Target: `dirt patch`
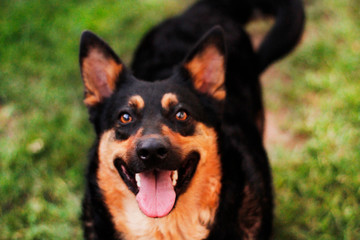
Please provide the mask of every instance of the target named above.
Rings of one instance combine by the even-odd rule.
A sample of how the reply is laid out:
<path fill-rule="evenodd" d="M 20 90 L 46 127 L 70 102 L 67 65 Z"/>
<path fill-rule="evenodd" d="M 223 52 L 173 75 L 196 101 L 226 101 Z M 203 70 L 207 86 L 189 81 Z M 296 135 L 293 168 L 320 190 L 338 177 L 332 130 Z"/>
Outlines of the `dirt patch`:
<path fill-rule="evenodd" d="M 264 142 L 266 148 L 270 148 L 274 146 L 281 146 L 291 150 L 300 147 L 304 145 L 307 139 L 305 136 L 297 135 L 293 133 L 289 130 L 282 127 L 285 124 L 283 119 L 287 119 L 286 118 L 287 113 L 279 111 L 266 111 L 265 116 L 266 121 L 265 123 Z"/>
<path fill-rule="evenodd" d="M 274 110 L 265 109 L 265 123 L 264 142 L 266 148 L 271 148 L 274 146 L 280 146 L 284 147 L 288 149 L 293 149 L 301 147 L 305 143 L 307 139 L 307 137 L 296 134 L 286 127 L 286 122 L 288 122 L 289 116 L 291 110 L 283 107 L 278 109 Z M 271 89 L 271 84 L 291 84 L 291 79 L 286 75 L 282 73 L 278 70 L 276 66 L 272 66 L 261 76 L 261 80 L 263 84 L 263 92 L 265 93 L 265 97 L 264 102 L 276 99 L 276 101 L 281 101 L 280 97 L 275 95 Z M 282 103 L 278 105 L 283 106 Z"/>

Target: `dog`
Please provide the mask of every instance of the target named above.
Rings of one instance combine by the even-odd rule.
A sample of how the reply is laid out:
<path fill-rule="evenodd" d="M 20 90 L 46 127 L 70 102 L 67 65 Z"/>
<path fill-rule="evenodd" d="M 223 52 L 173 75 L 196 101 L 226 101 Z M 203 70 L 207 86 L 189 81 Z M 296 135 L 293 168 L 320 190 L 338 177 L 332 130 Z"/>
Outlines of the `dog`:
<path fill-rule="evenodd" d="M 195 3 L 180 15 L 166 20 L 155 27 L 143 38 L 135 52 L 131 67 L 127 67 L 107 43 L 89 31 L 83 32 L 80 43 L 80 68 L 85 90 L 84 102 L 88 109 L 90 118 L 96 133 L 95 142 L 89 153 L 89 164 L 86 179 L 86 191 L 83 203 L 83 226 L 85 239 L 120 239 L 124 240 L 145 239 L 270 239 L 272 234 L 273 204 L 272 179 L 267 156 L 263 145 L 264 113 L 259 76 L 271 63 L 289 53 L 297 44 L 302 34 L 305 16 L 301 0 L 202 0 Z M 258 48 L 254 50 L 248 33 L 243 29 L 257 10 L 267 15 L 275 15 L 275 23 Z"/>

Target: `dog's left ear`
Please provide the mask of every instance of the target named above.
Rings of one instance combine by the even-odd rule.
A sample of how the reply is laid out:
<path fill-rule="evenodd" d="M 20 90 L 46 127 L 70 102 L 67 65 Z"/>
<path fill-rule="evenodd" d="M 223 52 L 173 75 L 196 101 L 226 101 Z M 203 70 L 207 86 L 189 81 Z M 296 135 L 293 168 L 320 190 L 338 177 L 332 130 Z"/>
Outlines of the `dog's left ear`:
<path fill-rule="evenodd" d="M 194 88 L 201 93 L 205 94 L 212 97 L 217 100 L 221 101 L 225 99 L 226 94 L 225 85 L 225 44 L 223 30 L 217 26 L 208 31 L 186 58 L 183 66 L 190 74 Z"/>
<path fill-rule="evenodd" d="M 85 89 L 85 97 L 84 102 L 88 107 L 92 107 L 100 103 L 112 94 L 116 87 L 116 85 L 120 75 L 124 70 L 124 66 L 120 59 L 110 47 L 110 46 L 90 31 L 84 31 L 82 34 L 80 44 L 80 54 L 79 59 L 82 77 Z"/>

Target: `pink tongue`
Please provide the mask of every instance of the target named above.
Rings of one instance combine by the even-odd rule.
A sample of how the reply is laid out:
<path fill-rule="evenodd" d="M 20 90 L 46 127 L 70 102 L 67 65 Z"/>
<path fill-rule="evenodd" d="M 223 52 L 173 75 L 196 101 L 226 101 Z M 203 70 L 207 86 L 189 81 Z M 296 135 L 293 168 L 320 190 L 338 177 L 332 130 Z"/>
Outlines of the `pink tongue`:
<path fill-rule="evenodd" d="M 146 216 L 151 217 L 163 217 L 167 215 L 172 209 L 175 203 L 176 194 L 172 185 L 171 176 L 171 171 L 157 171 L 156 173 L 152 171 L 153 172 L 140 173 L 140 185 L 138 194 L 136 195 L 136 199 L 141 210 Z"/>

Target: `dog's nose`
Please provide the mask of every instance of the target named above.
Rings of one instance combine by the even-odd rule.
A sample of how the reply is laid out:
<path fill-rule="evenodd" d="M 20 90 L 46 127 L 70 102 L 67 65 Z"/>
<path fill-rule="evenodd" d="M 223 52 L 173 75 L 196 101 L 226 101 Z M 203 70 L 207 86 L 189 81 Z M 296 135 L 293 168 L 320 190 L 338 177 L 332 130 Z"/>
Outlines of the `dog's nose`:
<path fill-rule="evenodd" d="M 164 140 L 160 138 L 148 138 L 141 141 L 137 144 L 137 154 L 140 159 L 144 161 L 149 160 L 163 160 L 167 157 L 169 149 L 169 144 Z"/>

